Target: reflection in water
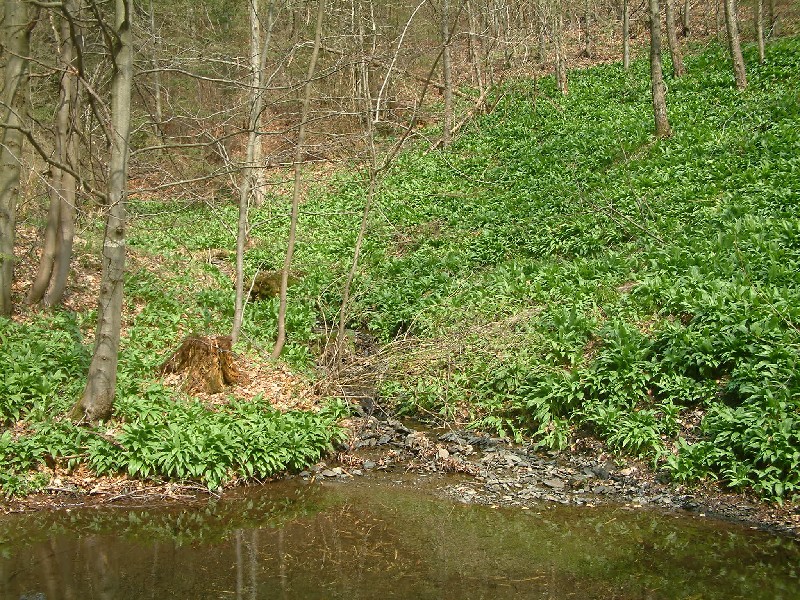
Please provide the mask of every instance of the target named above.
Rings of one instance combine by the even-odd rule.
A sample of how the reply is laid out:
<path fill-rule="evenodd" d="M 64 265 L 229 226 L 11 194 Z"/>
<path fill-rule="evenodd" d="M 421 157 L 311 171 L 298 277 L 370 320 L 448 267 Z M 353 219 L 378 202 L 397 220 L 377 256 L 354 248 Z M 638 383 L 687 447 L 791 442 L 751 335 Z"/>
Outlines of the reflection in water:
<path fill-rule="evenodd" d="M 665 598 L 799 598 L 800 545 L 793 541 L 721 523 L 652 512 L 543 506 L 539 510 L 511 511 L 456 505 L 395 487 L 383 487 L 373 482 L 368 488 L 355 485 L 324 487 L 283 483 L 238 492 L 236 497 L 194 508 L 111 508 L 8 517 L 0 522 L 0 598 L 35 600 L 206 598 L 257 599 L 376 598 L 548 598 L 658 599 Z"/>

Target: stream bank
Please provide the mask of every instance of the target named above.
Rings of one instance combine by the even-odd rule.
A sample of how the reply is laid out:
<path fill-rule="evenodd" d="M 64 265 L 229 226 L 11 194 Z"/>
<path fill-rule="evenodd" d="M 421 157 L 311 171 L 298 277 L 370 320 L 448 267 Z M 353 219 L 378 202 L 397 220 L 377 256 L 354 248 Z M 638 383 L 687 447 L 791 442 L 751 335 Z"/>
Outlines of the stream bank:
<path fill-rule="evenodd" d="M 753 497 L 726 491 L 711 481 L 692 486 L 677 485 L 642 461 L 611 454 L 598 441 L 588 438 L 577 441 L 578 451 L 541 452 L 529 445 L 512 443 L 509 439 L 465 429 L 437 430 L 377 413 L 347 419 L 344 424 L 350 435 L 335 453 L 306 470 L 260 483 L 274 485 L 277 479 L 344 484 L 359 481 L 359 485 L 384 484 L 424 489 L 426 494 L 449 499 L 462 504 L 529 510 L 548 505 L 592 508 L 604 506 L 663 510 L 738 523 L 753 528 L 800 539 L 800 507 L 796 503 L 770 504 Z M 0 502 L 0 514 L 58 510 L 73 510 L 110 505 L 132 506 L 157 505 L 203 506 L 209 500 L 224 498 L 239 489 L 259 489 L 258 482 L 246 485 L 236 481 L 224 490 L 212 491 L 195 483 L 145 481 L 124 477 L 97 477 L 81 467 L 71 472 L 53 471 L 51 482 L 44 492 Z"/>
<path fill-rule="evenodd" d="M 800 538 L 800 506 L 789 503 L 782 505 L 770 504 L 748 496 L 723 490 L 711 481 L 690 487 L 673 483 L 665 473 L 657 473 L 645 462 L 609 454 L 600 443 L 591 439 L 580 440 L 578 452 L 557 451 L 541 452 L 531 447 L 470 430 L 437 431 L 383 416 L 365 415 L 347 421 L 350 437 L 333 460 L 324 461 L 299 474 L 299 478 L 345 482 L 350 479 L 369 477 L 377 473 L 413 474 L 418 477 L 436 475 L 435 493 L 462 503 L 530 509 L 545 503 L 579 506 L 621 505 L 631 508 L 651 508 L 688 512 L 694 515 L 741 523 L 751 527 Z"/>

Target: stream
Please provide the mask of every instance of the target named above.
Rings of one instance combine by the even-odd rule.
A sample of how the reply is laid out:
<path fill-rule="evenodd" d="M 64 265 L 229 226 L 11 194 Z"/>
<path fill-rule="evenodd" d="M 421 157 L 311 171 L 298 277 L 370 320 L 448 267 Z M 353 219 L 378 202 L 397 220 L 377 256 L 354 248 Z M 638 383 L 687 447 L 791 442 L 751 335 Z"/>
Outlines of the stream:
<path fill-rule="evenodd" d="M 666 598 L 719 599 L 800 599 L 800 542 L 741 526 L 683 513 L 609 506 L 579 507 L 546 503 L 527 509 L 469 505 L 437 497 L 424 479 L 395 476 L 345 483 L 288 481 L 235 490 L 218 500 L 187 505 L 98 507 L 11 515 L 0 518 L 0 597 L 19 600 L 92 599 L 192 599 L 443 598 L 462 599 L 549 598 L 657 599 Z"/>

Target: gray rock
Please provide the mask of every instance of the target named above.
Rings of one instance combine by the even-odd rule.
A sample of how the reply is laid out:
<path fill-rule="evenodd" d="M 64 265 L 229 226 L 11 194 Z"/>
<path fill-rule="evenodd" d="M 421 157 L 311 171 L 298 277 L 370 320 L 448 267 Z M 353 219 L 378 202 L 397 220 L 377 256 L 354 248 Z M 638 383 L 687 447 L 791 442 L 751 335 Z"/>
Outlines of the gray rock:
<path fill-rule="evenodd" d="M 565 485 L 565 481 L 557 478 L 547 479 L 543 481 L 543 484 L 548 487 L 554 489 L 564 489 Z"/>
<path fill-rule="evenodd" d="M 365 460 L 362 465 L 362 466 L 365 470 L 369 470 L 375 468 L 377 464 L 373 461 L 369 460 Z"/>
<path fill-rule="evenodd" d="M 323 476 L 329 478 L 336 477 L 337 473 L 330 469 L 326 469 L 321 472 L 322 477 Z"/>
<path fill-rule="evenodd" d="M 399 421 L 394 419 L 390 419 L 387 421 L 387 425 L 392 428 L 399 433 L 407 434 L 412 433 L 412 430 L 405 426 Z"/>

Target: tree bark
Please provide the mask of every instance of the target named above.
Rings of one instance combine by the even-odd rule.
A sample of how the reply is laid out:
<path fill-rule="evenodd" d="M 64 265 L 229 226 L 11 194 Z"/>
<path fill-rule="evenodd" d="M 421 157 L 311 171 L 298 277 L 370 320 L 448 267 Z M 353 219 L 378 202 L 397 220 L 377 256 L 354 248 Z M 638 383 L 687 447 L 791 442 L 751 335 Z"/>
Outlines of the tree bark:
<path fill-rule="evenodd" d="M 304 95 L 298 132 L 294 165 L 294 180 L 289 235 L 287 243 L 287 250 L 282 272 L 278 319 L 277 325 L 278 331 L 275 345 L 271 355 L 272 360 L 280 357 L 286 340 L 286 326 L 287 296 L 288 282 L 296 239 L 296 233 L 301 192 L 301 184 L 303 152 L 310 105 L 310 99 L 314 75 L 321 45 L 325 0 L 318 0 L 318 7 L 315 31 L 315 39 L 304 88 Z"/>
<path fill-rule="evenodd" d="M 765 59 L 765 40 L 763 22 L 763 0 L 754 0 L 754 19 L 755 35 L 758 47 L 759 63 L 764 63 Z"/>
<path fill-rule="evenodd" d="M 375 195 L 377 176 L 377 156 L 374 138 L 374 125 L 371 119 L 366 118 L 366 136 L 369 164 L 368 168 L 369 184 L 361 221 L 354 249 L 352 262 L 342 292 L 342 301 L 340 306 L 336 344 L 335 369 L 337 374 L 341 369 L 344 352 L 345 334 L 352 284 L 357 272 L 360 255 L 366 233 L 371 206 Z M 369 70 L 366 60 L 367 54 L 364 42 L 363 28 L 359 27 L 358 35 L 361 53 L 364 58 L 360 65 L 360 77 L 364 94 L 364 113 L 369 117 L 373 109 L 369 81 Z"/>
<path fill-rule="evenodd" d="M 744 62 L 741 50 L 740 38 L 738 28 L 737 9 L 735 0 L 723 0 L 726 26 L 728 38 L 729 49 L 732 60 L 736 85 L 739 90 L 744 90 L 747 86 L 747 82 Z"/>
<path fill-rule="evenodd" d="M 250 9 L 251 49 L 250 63 L 251 71 L 251 86 L 256 89 L 263 99 L 263 94 L 261 90 L 265 64 L 262 60 L 262 55 L 266 53 L 261 41 L 262 36 L 261 17 L 259 9 L 260 0 L 249 0 Z M 265 182 L 263 167 L 263 147 L 261 138 L 258 134 L 262 120 L 260 106 L 250 131 L 255 130 L 257 134 L 253 149 L 251 173 L 252 186 L 251 193 L 254 205 L 259 206 L 263 203 Z"/>
<path fill-rule="evenodd" d="M 166 143 L 163 126 L 163 119 L 161 75 L 158 63 L 158 52 L 160 45 L 160 38 L 155 25 L 155 20 L 153 0 L 149 0 L 149 17 L 151 34 L 153 37 L 152 52 L 153 52 L 151 61 L 153 72 L 154 122 L 154 130 L 159 142 L 162 147 Z"/>
<path fill-rule="evenodd" d="M 630 64 L 630 13 L 629 0 L 622 0 L 622 28 L 623 50 L 623 67 L 625 71 L 629 70 Z"/>
<path fill-rule="evenodd" d="M 28 60 L 30 44 L 30 33 L 34 22 L 29 16 L 27 3 L 22 0 L 6 0 L 3 27 L 3 43 L 7 49 L 2 100 L 2 136 L 0 140 L 0 315 L 10 315 L 12 311 L 11 289 L 13 280 L 16 209 L 20 188 L 20 165 L 23 135 L 20 130 L 26 99 L 25 89 L 28 81 Z"/>
<path fill-rule="evenodd" d="M 560 11 L 560 4 L 558 8 L 558 14 L 554 17 L 555 21 L 554 34 L 555 58 L 555 69 L 558 88 L 563 95 L 568 95 L 568 77 L 566 63 L 563 53 L 563 49 L 562 45 L 563 39 L 563 17 Z"/>
<path fill-rule="evenodd" d="M 128 165 L 133 61 L 132 34 L 133 7 L 132 0 L 115 0 L 115 27 L 116 39 L 113 48 L 113 72 L 112 83 L 110 157 L 109 166 L 107 215 L 102 256 L 102 270 L 98 309 L 98 322 L 95 337 L 95 347 L 84 392 L 72 411 L 73 418 L 90 421 L 106 420 L 110 417 L 115 396 L 123 298 L 123 282 L 125 270 L 125 242 L 127 169 Z"/>
<path fill-rule="evenodd" d="M 649 11 L 651 40 L 650 49 L 651 77 L 651 85 L 655 125 L 655 133 L 657 137 L 671 137 L 671 130 L 667 115 L 661 56 L 660 8 L 658 0 L 649 0 Z"/>
<path fill-rule="evenodd" d="M 667 33 L 668 42 L 673 68 L 673 77 L 678 78 L 685 74 L 685 68 L 683 62 L 682 55 L 676 29 L 674 14 L 674 0 L 664 0 L 665 4 L 665 22 Z"/>
<path fill-rule="evenodd" d="M 46 306 L 58 305 L 63 298 L 71 261 L 74 232 L 74 220 L 76 196 L 76 181 L 72 174 L 52 164 L 50 170 L 50 208 L 42 253 L 36 278 L 27 297 L 28 304 L 35 304 L 43 299 Z M 61 8 L 66 14 L 61 17 L 59 31 L 59 62 L 61 69 L 59 104 L 57 108 L 54 144 L 56 157 L 60 164 L 67 165 L 74 170 L 77 163 L 77 137 L 75 129 L 77 118 L 77 89 L 75 37 L 79 33 L 71 31 L 70 18 L 78 15 L 74 0 L 66 0 Z"/>
<path fill-rule="evenodd" d="M 682 33 L 683 37 L 687 38 L 691 35 L 690 14 L 690 0 L 684 0 L 682 14 Z"/>
<path fill-rule="evenodd" d="M 235 299 L 233 326 L 231 336 L 233 344 L 237 342 L 240 334 L 244 312 L 244 254 L 248 233 L 248 214 L 251 192 L 263 185 L 263 174 L 261 170 L 262 156 L 260 152 L 261 142 L 259 135 L 259 123 L 261 119 L 264 97 L 263 81 L 261 75 L 264 71 L 272 28 L 274 1 L 270 1 L 266 35 L 262 46 L 260 23 L 254 26 L 253 21 L 259 22 L 256 0 L 250 0 L 251 34 L 251 96 L 245 166 L 240 187 L 239 210 L 237 233 Z"/>
<path fill-rule="evenodd" d="M 478 20 L 475 14 L 475 8 L 472 2 L 467 0 L 466 7 L 469 25 L 469 58 L 473 67 L 475 82 L 481 94 L 484 90 L 484 80 L 481 63 L 482 61 L 482 53 L 478 50 L 482 45 L 478 32 Z"/>
<path fill-rule="evenodd" d="M 769 25 L 768 32 L 768 37 L 772 38 L 778 34 L 778 16 L 776 8 L 776 0 L 769 0 L 767 5 L 768 13 L 768 21 Z"/>
<path fill-rule="evenodd" d="M 444 88 L 443 92 L 444 98 L 444 108 L 442 138 L 442 145 L 447 146 L 451 140 L 451 133 L 453 122 L 453 93 L 451 49 L 449 0 L 442 0 L 441 11 L 441 21 L 440 25 L 443 48 L 442 61 L 442 72 Z"/>
<path fill-rule="evenodd" d="M 587 58 L 592 58 L 593 54 L 593 49 L 591 31 L 591 12 L 589 0 L 584 0 L 584 13 L 585 29 L 583 55 Z"/>

